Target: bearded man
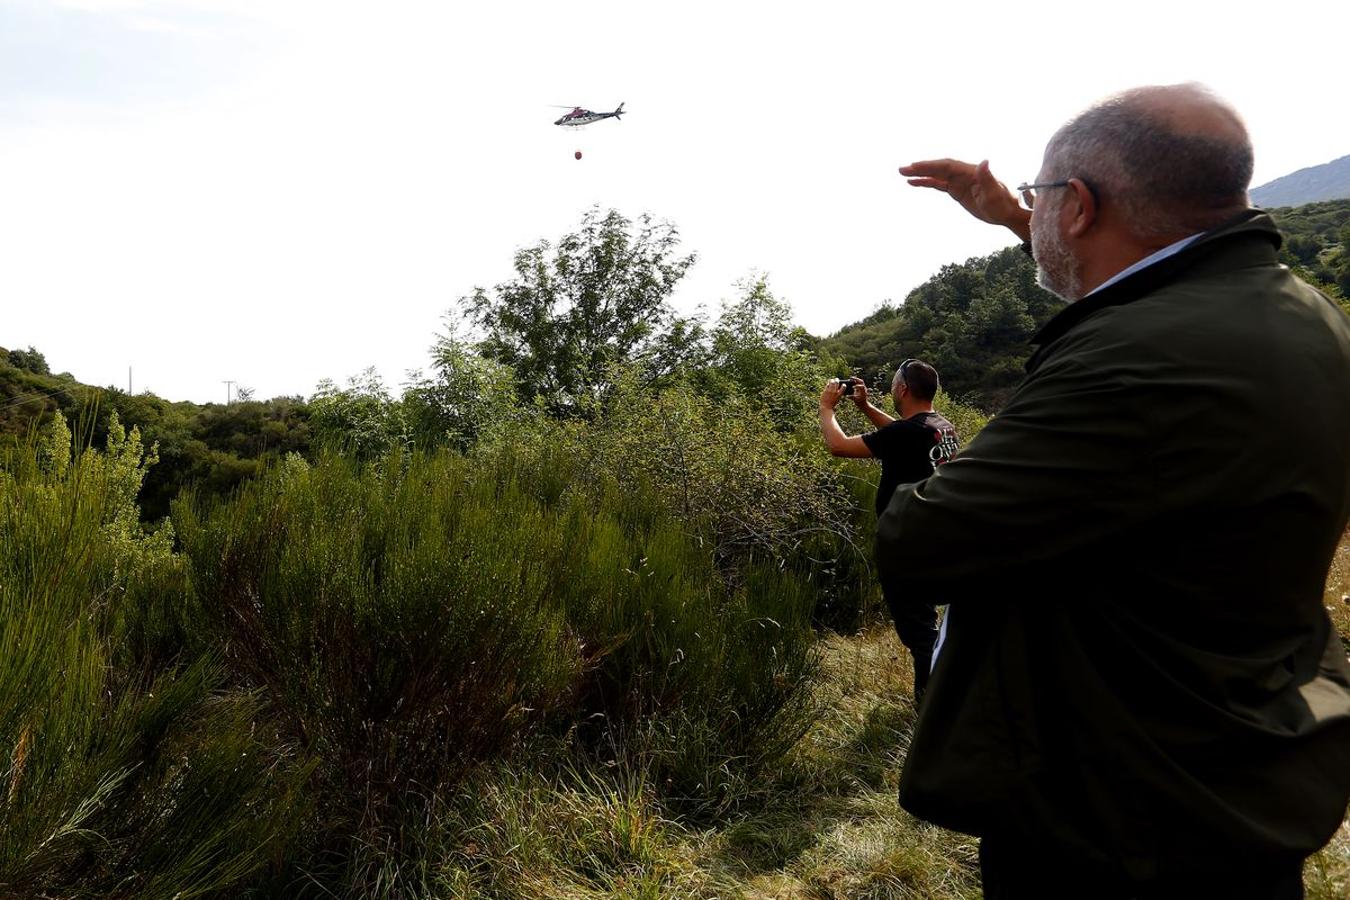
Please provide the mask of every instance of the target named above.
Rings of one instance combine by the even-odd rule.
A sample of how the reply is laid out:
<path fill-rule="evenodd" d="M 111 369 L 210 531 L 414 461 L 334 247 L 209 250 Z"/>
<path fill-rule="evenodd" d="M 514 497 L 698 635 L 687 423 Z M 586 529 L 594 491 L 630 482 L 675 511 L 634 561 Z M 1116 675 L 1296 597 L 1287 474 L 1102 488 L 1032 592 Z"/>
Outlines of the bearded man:
<path fill-rule="evenodd" d="M 1343 819 L 1350 792 L 1350 664 L 1323 606 L 1324 579 L 1350 513 L 1350 321 L 1333 303 L 1276 262 L 1280 236 L 1269 215 L 1248 205 L 1254 151 L 1235 110 L 1199 85 L 1136 88 L 1101 102 L 1072 119 L 1049 140 L 1038 177 L 1019 187 L 1028 209 L 981 164 L 937 159 L 904 167 L 912 185 L 944 191 L 979 219 L 1010 228 L 1036 258 L 1041 284 L 1069 303 L 1038 332 L 1024 381 L 1004 409 L 960 454 L 919 484 L 898 487 L 878 523 L 877 552 L 882 573 L 912 592 L 940 590 L 950 603 L 946 632 L 900 782 L 901 805 L 933 823 L 980 836 L 985 897 L 1302 897 L 1302 861 L 1328 841 Z"/>

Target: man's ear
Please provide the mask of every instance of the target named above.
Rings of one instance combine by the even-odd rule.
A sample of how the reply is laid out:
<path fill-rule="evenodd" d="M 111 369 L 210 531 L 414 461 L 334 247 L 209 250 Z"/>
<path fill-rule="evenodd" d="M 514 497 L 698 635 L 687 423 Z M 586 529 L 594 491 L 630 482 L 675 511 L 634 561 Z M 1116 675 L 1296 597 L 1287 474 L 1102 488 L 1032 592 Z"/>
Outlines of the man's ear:
<path fill-rule="evenodd" d="M 1073 198 L 1069 204 L 1069 209 L 1072 215 L 1068 228 L 1068 235 L 1074 237 L 1082 237 L 1092 226 L 1095 222 L 1098 214 L 1096 197 L 1087 184 L 1078 178 L 1069 178 L 1068 187 L 1073 193 Z"/>

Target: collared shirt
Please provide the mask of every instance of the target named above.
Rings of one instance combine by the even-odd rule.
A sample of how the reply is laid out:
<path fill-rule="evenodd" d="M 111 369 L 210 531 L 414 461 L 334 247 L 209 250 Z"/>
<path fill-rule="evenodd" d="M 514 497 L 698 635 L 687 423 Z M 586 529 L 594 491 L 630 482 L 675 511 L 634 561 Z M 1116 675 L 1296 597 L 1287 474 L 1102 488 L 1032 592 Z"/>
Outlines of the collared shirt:
<path fill-rule="evenodd" d="M 1139 260 L 1117 273 L 1097 287 L 1086 296 L 1096 293 L 1134 273 L 1178 253 L 1200 237 L 1202 233 L 1197 233 L 1173 243 Z"/>

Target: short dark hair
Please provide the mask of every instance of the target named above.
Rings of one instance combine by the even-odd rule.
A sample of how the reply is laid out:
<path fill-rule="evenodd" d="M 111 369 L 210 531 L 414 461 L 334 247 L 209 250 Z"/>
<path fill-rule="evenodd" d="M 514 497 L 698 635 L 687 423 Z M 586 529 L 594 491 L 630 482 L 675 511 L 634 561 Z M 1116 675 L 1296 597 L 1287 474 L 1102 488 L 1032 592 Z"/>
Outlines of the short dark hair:
<path fill-rule="evenodd" d="M 935 397 L 940 385 L 939 377 L 936 369 L 922 360 L 912 359 L 905 361 L 897 370 L 895 378 L 905 384 L 915 398 L 921 401 L 931 401 Z"/>

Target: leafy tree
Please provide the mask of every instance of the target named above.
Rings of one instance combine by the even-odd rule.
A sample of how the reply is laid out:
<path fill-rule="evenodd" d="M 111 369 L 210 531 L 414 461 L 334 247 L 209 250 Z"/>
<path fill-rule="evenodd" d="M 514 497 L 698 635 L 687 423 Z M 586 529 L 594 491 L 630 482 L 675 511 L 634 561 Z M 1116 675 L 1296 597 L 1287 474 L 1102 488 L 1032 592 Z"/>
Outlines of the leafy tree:
<path fill-rule="evenodd" d="M 465 450 L 490 428 L 504 424 L 519 413 L 519 400 L 516 390 L 514 374 L 508 366 L 481 355 L 459 337 L 452 320 L 431 349 L 434 377 L 424 377 L 420 371 L 410 372 L 402 400 L 409 428 L 416 442 L 426 446 L 446 443 Z"/>
<path fill-rule="evenodd" d="M 579 231 L 564 236 L 555 244 L 545 241 L 517 252 L 514 262 L 516 277 L 488 291 L 480 287 L 459 302 L 464 314 L 484 334 L 476 347 L 482 355 L 512 369 L 519 394 L 529 402 L 539 398 L 554 413 L 577 414 L 608 389 L 607 373 L 616 365 L 643 359 L 653 374 L 667 372 L 698 345 L 695 324 L 674 314 L 668 298 L 696 257 L 678 255 L 678 232 L 671 223 L 655 223 L 646 213 L 633 222 L 612 209 L 604 214 L 594 207 L 584 215 Z"/>
<path fill-rule="evenodd" d="M 16 368 L 40 375 L 51 375 L 50 369 L 44 355 L 31 345 L 25 350 L 8 350 L 7 357 L 9 364 Z"/>
<path fill-rule="evenodd" d="M 771 420 L 783 431 L 800 421 L 801 414 L 814 410 L 820 385 L 830 374 L 810 349 L 811 338 L 804 330 L 793 324 L 791 305 L 771 292 L 765 275 L 757 275 L 738 284 L 739 298 L 725 304 L 712 332 L 710 355 L 705 364 L 693 373 L 695 384 L 715 398 L 736 394 L 769 411 Z"/>
<path fill-rule="evenodd" d="M 1315 263 L 1321 249 L 1321 241 L 1314 237 L 1309 235 L 1294 235 L 1289 238 L 1285 245 L 1289 253 L 1297 262 L 1307 265 Z"/>
<path fill-rule="evenodd" d="M 404 446 L 409 443 L 407 423 L 401 403 L 393 398 L 375 369 L 370 367 L 349 379 L 346 388 L 340 388 L 329 379 L 322 380 L 309 404 L 311 426 L 319 439 L 340 447 L 361 458 L 374 458 L 397 446 Z"/>

